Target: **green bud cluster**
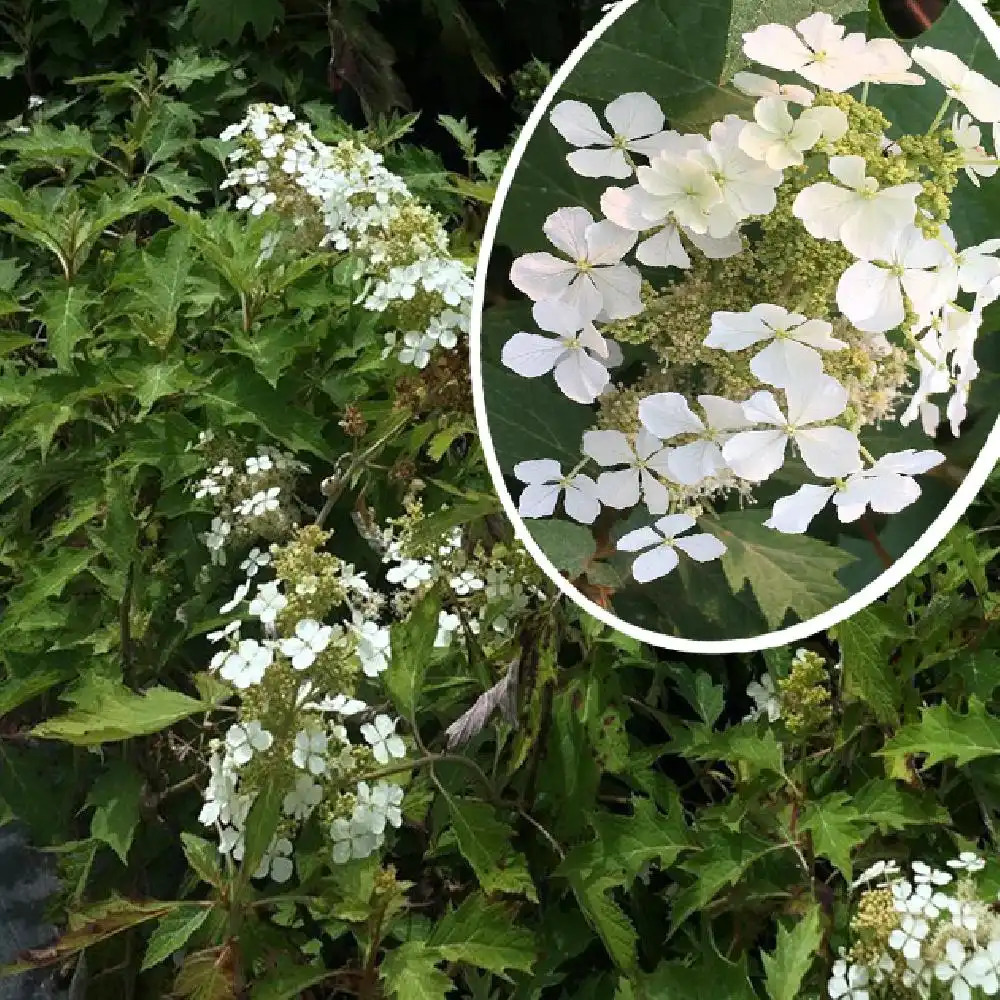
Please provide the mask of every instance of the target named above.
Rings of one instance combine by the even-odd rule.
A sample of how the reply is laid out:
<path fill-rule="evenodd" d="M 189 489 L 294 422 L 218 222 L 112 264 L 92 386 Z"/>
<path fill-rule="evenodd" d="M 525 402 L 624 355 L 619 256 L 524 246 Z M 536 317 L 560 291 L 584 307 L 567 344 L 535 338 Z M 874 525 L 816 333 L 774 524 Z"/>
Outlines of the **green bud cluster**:
<path fill-rule="evenodd" d="M 826 662 L 822 657 L 808 650 L 800 649 L 795 654 L 788 676 L 777 681 L 777 686 L 781 708 L 781 716 L 790 732 L 796 735 L 803 736 L 814 732 L 825 724 L 831 717 L 830 695 Z"/>

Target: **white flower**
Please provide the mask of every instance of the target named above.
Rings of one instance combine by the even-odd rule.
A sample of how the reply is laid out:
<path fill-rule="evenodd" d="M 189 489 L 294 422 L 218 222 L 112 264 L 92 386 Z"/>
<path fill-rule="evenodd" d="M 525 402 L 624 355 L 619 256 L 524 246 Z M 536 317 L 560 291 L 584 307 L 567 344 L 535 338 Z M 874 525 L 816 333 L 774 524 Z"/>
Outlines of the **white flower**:
<path fill-rule="evenodd" d="M 588 430 L 583 437 L 582 451 L 604 468 L 625 465 L 626 469 L 610 472 L 602 472 L 597 479 L 597 492 L 603 504 L 618 509 L 632 508 L 642 497 L 651 513 L 660 515 L 666 511 L 669 500 L 667 489 L 656 476 L 666 474 L 668 449 L 664 449 L 661 441 L 643 428 L 632 443 L 628 436 L 617 430 Z"/>
<path fill-rule="evenodd" d="M 652 235 L 640 242 L 636 250 L 636 259 L 647 266 L 689 268 L 691 261 L 681 239 L 681 233 L 709 259 L 724 259 L 740 253 L 744 246 L 738 231 L 717 239 L 709 234 L 706 228 L 718 218 L 717 213 L 728 209 L 724 201 L 713 202 L 712 206 L 704 215 L 705 232 L 696 232 L 688 227 L 680 225 L 668 214 L 661 201 L 647 191 L 641 185 L 637 184 L 627 189 L 612 187 L 606 188 L 601 197 L 601 208 L 606 216 L 620 226 L 638 233 L 655 230 Z"/>
<path fill-rule="evenodd" d="M 324 712 L 333 712 L 345 717 L 355 715 L 365 710 L 367 706 L 365 702 L 348 696 L 344 694 L 339 694 L 333 697 L 327 695 L 319 702 L 306 702 L 302 705 L 303 709 Z"/>
<path fill-rule="evenodd" d="M 969 68 L 959 57 L 948 51 L 924 46 L 917 46 L 910 52 L 914 61 L 944 86 L 949 97 L 962 103 L 973 117 L 982 122 L 1000 122 L 1000 87 L 978 72 Z"/>
<path fill-rule="evenodd" d="M 361 726 L 360 732 L 372 749 L 373 755 L 378 763 L 386 766 L 391 758 L 403 758 L 406 753 L 405 744 L 399 735 L 395 731 L 396 722 L 385 714 L 378 714 L 372 722 Z"/>
<path fill-rule="evenodd" d="M 712 124 L 709 141 L 704 150 L 697 150 L 688 154 L 689 158 L 702 163 L 718 185 L 723 200 L 709 212 L 708 234 L 713 238 L 722 239 L 734 231 L 740 222 L 752 216 L 768 215 L 777 204 L 775 190 L 782 180 L 782 173 L 750 156 L 740 148 L 740 139 L 747 123 L 735 115 L 727 115 L 723 120 Z"/>
<path fill-rule="evenodd" d="M 258 547 L 254 547 L 250 551 L 247 556 L 240 565 L 240 569 L 245 571 L 248 579 L 254 577 L 261 569 L 270 564 L 271 558 L 269 554 L 261 551 Z"/>
<path fill-rule="evenodd" d="M 732 82 L 733 86 L 745 95 L 755 97 L 779 97 L 785 100 L 808 107 L 814 102 L 814 95 L 811 91 L 798 85 L 780 84 L 772 79 L 752 72 L 742 71 L 733 75 Z"/>
<path fill-rule="evenodd" d="M 242 690 L 261 682 L 265 672 L 273 661 L 273 653 L 271 649 L 261 645 L 254 639 L 240 640 L 236 650 L 229 653 L 223 661 L 220 670 L 220 676 Z"/>
<path fill-rule="evenodd" d="M 431 580 L 434 574 L 434 567 L 428 563 L 420 560 L 410 559 L 405 559 L 397 566 L 391 567 L 387 572 L 386 577 L 387 581 L 394 584 L 401 584 L 405 589 L 412 590 Z"/>
<path fill-rule="evenodd" d="M 361 621 L 360 625 L 356 623 L 352 626 L 357 642 L 356 650 L 365 676 L 375 677 L 387 669 L 391 652 L 391 638 L 390 629 L 372 621 Z"/>
<path fill-rule="evenodd" d="M 242 724 L 237 724 L 230 727 L 226 735 L 225 742 L 231 756 L 237 765 L 242 766 L 251 760 L 255 752 L 261 752 L 266 750 L 273 744 L 273 735 L 268 731 L 263 729 L 259 721 L 252 721 Z"/>
<path fill-rule="evenodd" d="M 292 667 L 297 670 L 307 669 L 315 662 L 317 655 L 321 653 L 329 646 L 333 633 L 333 628 L 313 619 L 302 619 L 296 624 L 293 637 L 282 640 L 280 646 L 282 653 L 291 659 Z"/>
<path fill-rule="evenodd" d="M 680 435 L 694 436 L 695 440 L 671 450 L 667 457 L 667 467 L 670 478 L 684 485 L 694 485 L 721 475 L 727 467 L 723 457 L 722 446 L 734 432 L 750 426 L 740 404 L 718 396 L 701 395 L 696 398 L 705 415 L 704 421 L 693 412 L 684 396 L 675 392 L 653 394 L 639 401 L 638 412 L 641 424 L 664 441 Z"/>
<path fill-rule="evenodd" d="M 726 551 L 725 545 L 712 535 L 705 533 L 676 537 L 696 525 L 695 519 L 685 514 L 674 514 L 659 519 L 652 525 L 628 532 L 619 539 L 617 545 L 618 550 L 628 552 L 643 552 L 633 561 L 632 574 L 636 582 L 643 583 L 668 575 L 678 564 L 677 548 L 700 563 L 720 558 Z"/>
<path fill-rule="evenodd" d="M 259 585 L 256 597 L 250 602 L 249 609 L 250 614 L 255 616 L 265 625 L 274 623 L 278 614 L 288 604 L 287 599 L 279 590 L 279 585 L 275 580 Z"/>
<path fill-rule="evenodd" d="M 481 590 L 485 587 L 485 581 L 480 578 L 471 570 L 465 570 L 457 576 L 450 579 L 449 584 L 454 592 L 459 596 L 466 596 L 474 592 Z"/>
<path fill-rule="evenodd" d="M 792 207 L 793 214 L 802 221 L 807 231 L 815 238 L 841 242 L 852 254 L 864 260 L 881 259 L 890 251 L 899 231 L 912 224 L 916 215 L 915 200 L 923 188 L 916 182 L 879 189 L 878 180 L 866 175 L 866 164 L 861 156 L 832 156 L 829 161 L 829 172 L 845 186 L 822 182 L 811 185 L 797 195 Z"/>
<path fill-rule="evenodd" d="M 923 76 L 909 71 L 913 60 L 902 47 L 894 39 L 883 37 L 871 39 L 866 42 L 860 68 L 863 72 L 862 82 L 876 84 L 921 85 L 925 82 Z"/>
<path fill-rule="evenodd" d="M 705 346 L 731 351 L 739 351 L 767 340 L 769 345 L 751 359 L 750 370 L 757 378 L 769 385 L 783 388 L 807 372 L 821 372 L 823 365 L 820 350 L 844 350 L 848 345 L 832 336 L 832 325 L 823 320 L 810 319 L 776 305 L 761 303 L 742 313 L 720 311 L 713 313 L 709 333 L 704 342 Z"/>
<path fill-rule="evenodd" d="M 963 291 L 979 294 L 986 291 L 989 285 L 1000 277 L 1000 262 L 995 255 L 1000 248 L 1000 239 L 990 239 L 956 253 L 953 263 L 956 271 L 955 279 Z"/>
<path fill-rule="evenodd" d="M 783 464 L 788 440 L 794 441 L 804 462 L 815 475 L 832 478 L 846 475 L 860 468 L 859 444 L 855 435 L 841 426 L 821 426 L 843 413 L 848 401 L 847 390 L 832 377 L 822 374 L 808 373 L 802 379 L 785 388 L 787 415 L 782 414 L 773 395 L 767 391 L 757 392 L 743 404 L 744 413 L 749 422 L 774 425 L 774 430 L 751 430 L 738 433 L 723 445 L 723 458 L 732 470 L 743 479 L 756 482 L 764 481 Z"/>
<path fill-rule="evenodd" d="M 804 154 L 824 139 L 829 142 L 837 141 L 848 129 L 848 121 L 842 110 L 829 106 L 811 107 L 803 111 L 796 120 L 792 118 L 786 101 L 782 98 L 766 97 L 757 101 L 754 108 L 755 122 L 747 124 L 739 134 L 739 148 L 754 160 L 765 162 L 770 169 L 778 171 L 804 162 Z"/>
<path fill-rule="evenodd" d="M 643 310 L 640 296 L 641 278 L 638 272 L 621 261 L 635 243 L 637 235 L 608 220 L 595 221 L 586 208 L 559 208 L 546 219 L 543 229 L 550 242 L 569 257 L 568 261 L 546 252 L 528 253 L 516 259 L 511 268 L 510 279 L 514 286 L 534 300 L 558 298 L 571 303 L 583 317 L 619 319 L 636 315 Z"/>
<path fill-rule="evenodd" d="M 219 495 L 222 491 L 222 487 L 212 476 L 207 476 L 198 482 L 195 493 L 195 498 L 200 499 L 207 495 L 214 496 Z"/>
<path fill-rule="evenodd" d="M 283 800 L 283 810 L 286 815 L 299 820 L 307 818 L 322 799 L 323 795 L 322 787 L 306 774 L 301 774 L 296 777 L 294 788 L 286 794 Z"/>
<path fill-rule="evenodd" d="M 249 586 L 245 583 L 239 585 L 230 601 L 219 608 L 220 614 L 226 615 L 232 612 L 245 598 L 249 590 Z"/>
<path fill-rule="evenodd" d="M 592 478 L 582 473 L 567 477 L 562 474 L 560 462 L 550 459 L 522 461 L 515 466 L 513 471 L 516 478 L 526 485 L 519 498 L 518 512 L 524 517 L 533 518 L 547 517 L 553 514 L 560 495 L 564 491 L 564 507 L 567 514 L 580 523 L 591 524 L 600 513 L 597 485 Z"/>
<path fill-rule="evenodd" d="M 988 155 L 982 145 L 980 127 L 974 124 L 970 116 L 953 114 L 951 130 L 953 139 L 963 158 L 963 168 L 968 178 L 975 186 L 980 187 L 979 177 L 991 177 L 995 175 L 1000 164 L 997 158 Z"/>
<path fill-rule="evenodd" d="M 780 718 L 781 711 L 779 698 L 775 689 L 774 681 L 770 673 L 764 672 L 759 681 L 752 681 L 747 687 L 746 692 L 756 705 L 747 718 L 756 719 L 766 715 L 769 722 L 774 722 Z"/>
<path fill-rule="evenodd" d="M 857 85 L 863 78 L 867 62 L 864 58 L 866 40 L 863 34 L 855 33 L 845 36 L 843 27 L 836 24 L 828 13 L 818 12 L 798 22 L 796 26 L 798 34 L 787 26 L 780 24 L 766 24 L 751 32 L 743 34 L 743 49 L 748 58 L 775 69 L 796 72 L 811 83 L 824 89 L 843 92 Z"/>
<path fill-rule="evenodd" d="M 241 626 L 240 620 L 234 620 L 221 629 L 208 633 L 206 637 L 210 642 L 215 643 L 221 640 L 237 633 Z"/>
<path fill-rule="evenodd" d="M 849 965 L 845 960 L 841 959 L 834 963 L 831 978 L 828 984 L 828 994 L 831 1000 L 869 1000 L 869 993 L 867 988 L 869 981 L 868 971 L 863 965 Z"/>
<path fill-rule="evenodd" d="M 986 862 L 978 856 L 975 852 L 969 851 L 964 851 L 959 854 L 958 858 L 947 861 L 948 867 L 963 870 L 972 873 L 983 870 L 986 866 Z"/>
<path fill-rule="evenodd" d="M 246 473 L 250 476 L 255 476 L 273 469 L 273 463 L 270 457 L 264 453 L 254 457 L 248 457 L 245 461 Z"/>
<path fill-rule="evenodd" d="M 461 627 L 461 618 L 456 614 L 452 614 L 442 610 L 439 612 L 438 625 L 438 630 L 435 637 L 434 646 L 437 648 L 444 648 L 450 646 L 454 633 Z"/>
<path fill-rule="evenodd" d="M 963 943 L 955 938 L 950 938 L 945 945 L 945 958 L 935 965 L 934 972 L 937 979 L 942 982 L 951 983 L 951 993 L 953 1000 L 971 1000 L 972 989 L 976 987 L 983 972 L 984 962 L 974 954 L 969 956 Z"/>
<path fill-rule="evenodd" d="M 620 95 L 605 108 L 605 117 L 613 130 L 613 134 L 604 129 L 594 111 L 586 104 L 573 100 L 561 101 L 550 113 L 551 123 L 568 143 L 581 148 L 569 154 L 566 159 L 572 169 L 581 176 L 623 178 L 631 176 L 633 166 L 625 150 L 646 155 L 656 146 L 648 140 L 663 130 L 665 119 L 662 111 L 654 99 L 646 93 L 634 92 Z"/>
<path fill-rule="evenodd" d="M 245 516 L 260 517 L 272 511 L 277 510 L 280 504 L 278 498 L 282 488 L 274 486 L 265 491 L 259 491 L 243 501 L 239 506 L 238 511 Z"/>
<path fill-rule="evenodd" d="M 353 816 L 350 820 L 339 818 L 331 823 L 330 835 L 333 842 L 332 857 L 334 863 L 342 864 L 353 859 L 362 859 L 371 855 L 380 844 L 380 838 L 371 831 L 367 816 Z"/>
<path fill-rule="evenodd" d="M 637 167 L 638 185 L 646 195 L 639 210 L 651 227 L 672 215 L 678 224 L 696 233 L 708 233 L 712 210 L 722 203 L 723 199 L 721 188 L 704 163 L 672 151 L 664 151 L 650 159 L 649 165 Z"/>
<path fill-rule="evenodd" d="M 922 943 L 929 932 L 929 925 L 925 919 L 908 914 L 901 917 L 900 925 L 891 932 L 888 941 L 889 947 L 897 951 L 901 951 L 904 957 L 908 959 L 915 959 L 920 958 Z"/>
<path fill-rule="evenodd" d="M 852 882 L 850 887 L 852 890 L 864 884 L 867 884 L 878 878 L 889 878 L 899 874 L 900 869 L 898 863 L 894 861 L 879 860 L 866 869 Z"/>
<path fill-rule="evenodd" d="M 523 377 L 532 378 L 553 372 L 556 384 L 565 396 L 577 402 L 589 404 L 598 398 L 610 382 L 608 370 L 609 346 L 590 320 L 585 320 L 574 306 L 562 300 L 545 299 L 535 302 L 532 312 L 535 322 L 543 330 L 556 335 L 551 337 L 529 332 L 517 332 L 502 348 L 501 363 Z"/>
<path fill-rule="evenodd" d="M 292 760 L 296 767 L 305 770 L 316 776 L 323 775 L 327 768 L 326 758 L 328 739 L 326 731 L 320 726 L 312 726 L 299 730 L 295 736 Z"/>
<path fill-rule="evenodd" d="M 263 878 L 270 874 L 274 882 L 283 883 L 290 879 L 294 871 L 294 866 L 291 858 L 293 847 L 291 841 L 283 837 L 277 837 L 272 841 L 264 855 L 257 869 L 253 874 L 253 878 Z"/>
<path fill-rule="evenodd" d="M 409 364 L 419 369 L 423 369 L 429 364 L 432 349 L 437 345 L 437 340 L 429 334 L 415 331 L 407 331 L 403 337 L 403 346 L 398 355 L 398 360 L 404 364 Z"/>
<path fill-rule="evenodd" d="M 953 876 L 947 872 L 937 869 L 932 868 L 924 862 L 919 860 L 912 862 L 911 867 L 915 883 L 941 886 L 946 885 L 953 881 Z"/>
<path fill-rule="evenodd" d="M 926 472 L 946 459 L 939 451 L 907 449 L 903 451 L 888 454 L 880 458 L 868 469 L 858 471 L 848 477 L 844 486 L 833 499 L 842 522 L 854 521 L 863 514 L 867 505 L 874 511 L 887 514 L 897 513 L 916 500 L 920 494 L 920 488 L 912 477 Z"/>
<path fill-rule="evenodd" d="M 904 294 L 919 317 L 927 317 L 944 305 L 949 296 L 949 274 L 937 271 L 949 262 L 952 254 L 940 241 L 927 239 L 915 225 L 908 225 L 897 232 L 895 239 L 885 247 L 879 258 L 884 264 L 860 259 L 843 272 L 837 286 L 837 302 L 841 312 L 860 330 L 870 333 L 882 333 L 902 325 L 906 314 Z"/>
<path fill-rule="evenodd" d="M 974 967 L 971 971 L 976 979 L 978 987 L 988 996 L 993 996 L 1000 992 L 1000 940 L 993 939 L 977 952 L 973 961 Z"/>

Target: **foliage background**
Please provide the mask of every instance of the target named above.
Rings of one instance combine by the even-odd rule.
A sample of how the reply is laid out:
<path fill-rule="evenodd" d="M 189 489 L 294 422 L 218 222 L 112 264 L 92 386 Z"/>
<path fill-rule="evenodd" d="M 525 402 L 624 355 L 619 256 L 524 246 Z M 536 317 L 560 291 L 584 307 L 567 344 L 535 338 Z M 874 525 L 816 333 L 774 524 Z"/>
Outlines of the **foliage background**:
<path fill-rule="evenodd" d="M 378 336 L 351 312 L 343 281 L 321 258 L 264 309 L 281 332 L 264 351 L 242 337 L 240 297 L 219 266 L 238 262 L 254 231 L 225 224 L 211 137 L 260 97 L 310 104 L 331 134 L 364 124 L 363 101 L 349 86 L 330 92 L 328 11 L 256 1 L 250 4 L 6 3 L 5 114 L 17 124 L 30 92 L 44 96 L 42 140 L 9 131 L 1 145 L 12 179 L 4 187 L 0 480 L 0 817 L 18 822 L 61 875 L 48 912 L 66 936 L 26 958 L 43 979 L 5 981 L 33 998 L 58 981 L 76 997 L 321 998 L 344 996 L 492 1000 L 698 1000 L 707 982 L 733 1000 L 818 1000 L 834 949 L 845 940 L 849 877 L 878 856 L 940 860 L 974 843 L 990 858 L 989 877 L 1000 885 L 995 847 L 1000 795 L 995 766 L 1000 750 L 1000 581 L 992 545 L 1000 518 L 1000 480 L 996 476 L 935 556 L 878 605 L 807 644 L 829 663 L 830 716 L 806 732 L 747 720 L 746 684 L 765 669 L 782 678 L 793 650 L 750 656 L 684 657 L 641 647 L 554 601 L 521 622 L 522 675 L 518 727 L 491 723 L 456 758 L 415 769 L 404 824 L 383 861 L 396 870 L 389 895 L 375 893 L 376 865 L 356 864 L 232 907 L 231 887 L 195 836 L 202 768 L 195 722 L 136 712 L 141 693 L 160 684 L 173 707 L 204 694 L 193 682 L 207 658 L 196 579 L 206 516 L 179 487 L 191 461 L 183 446 L 206 425 L 297 450 L 322 477 L 346 446 L 339 419 L 356 402 L 377 428 L 397 390 L 395 370 L 366 361 Z M 532 54 L 558 62 L 596 12 L 573 4 L 511 3 L 498 6 L 337 5 L 338 25 L 352 17 L 354 48 L 370 51 L 372 30 L 399 51 L 398 74 L 423 114 L 406 142 L 386 117 L 369 131 L 411 185 L 452 217 L 457 247 L 476 243 L 487 185 L 434 117 L 467 113 L 486 149 L 504 145 L 518 119 L 508 75 Z M 379 571 L 353 527 L 352 511 L 395 512 L 404 488 L 384 472 L 406 460 L 475 525 L 502 534 L 466 406 L 455 393 L 400 430 L 333 513 L 337 551 Z M 443 731 L 507 666 L 468 658 L 430 663 L 431 620 L 415 620 L 392 670 L 419 693 L 413 705 L 396 699 L 429 749 L 443 748 Z M 108 200 L 129 211 L 82 242 L 73 282 L 67 282 L 51 246 L 25 236 L 78 211 L 99 222 Z M 175 82 L 156 91 L 165 126 L 142 112 L 152 81 L 126 75 L 77 86 L 78 75 L 129 74 L 156 52 Z M 29 220 L 16 178 L 68 186 L 76 200 Z M 464 23 L 477 25 L 503 84 L 500 96 L 481 78 L 484 57 Z M 162 184 L 137 181 L 166 135 Z M 252 975 L 237 989 L 224 960 L 236 947 Z M 143 144 L 127 177 L 101 163 Z M 448 59 L 464 67 L 447 86 L 426 76 Z M 34 345 L 38 328 L 49 330 L 50 352 Z"/>

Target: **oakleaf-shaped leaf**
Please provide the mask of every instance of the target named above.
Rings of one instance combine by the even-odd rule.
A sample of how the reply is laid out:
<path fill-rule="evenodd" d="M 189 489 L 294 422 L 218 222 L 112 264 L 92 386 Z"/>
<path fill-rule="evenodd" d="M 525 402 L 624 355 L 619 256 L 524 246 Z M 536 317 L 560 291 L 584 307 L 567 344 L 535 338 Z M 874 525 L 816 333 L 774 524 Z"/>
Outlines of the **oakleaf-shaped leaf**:
<path fill-rule="evenodd" d="M 980 758 L 1000 755 L 1000 718 L 988 713 L 982 702 L 970 697 L 968 713 L 963 715 L 944 703 L 922 708 L 920 721 L 902 727 L 878 754 L 897 759 L 910 754 L 923 756 L 925 767 L 952 760 L 960 767 Z"/>
<path fill-rule="evenodd" d="M 798 919 L 790 930 L 782 925 L 778 930 L 776 948 L 772 954 L 763 953 L 762 960 L 766 976 L 765 986 L 771 1000 L 797 1000 L 803 980 L 814 962 L 823 936 L 820 910 L 817 905 L 812 905 L 804 916 Z"/>

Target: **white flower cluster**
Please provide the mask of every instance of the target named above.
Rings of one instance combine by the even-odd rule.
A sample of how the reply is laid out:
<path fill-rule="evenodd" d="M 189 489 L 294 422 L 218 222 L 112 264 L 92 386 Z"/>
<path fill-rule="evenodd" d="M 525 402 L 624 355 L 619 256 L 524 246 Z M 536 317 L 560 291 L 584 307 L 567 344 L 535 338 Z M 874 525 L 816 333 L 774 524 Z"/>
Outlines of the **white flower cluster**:
<path fill-rule="evenodd" d="M 344 140 L 331 147 L 317 140 L 308 124 L 299 122 L 286 106 L 252 105 L 244 119 L 223 131 L 221 139 L 240 142 L 227 156 L 233 168 L 222 186 L 243 189 L 236 206 L 258 216 L 269 209 L 290 214 L 295 223 L 312 214 L 322 221 L 321 244 L 352 255 L 357 262 L 356 277 L 363 285 L 358 301 L 367 310 L 386 315 L 393 328 L 386 336 L 388 356 L 402 339 L 397 355 L 402 362 L 421 368 L 427 365 L 433 348 L 453 349 L 467 331 L 472 292 L 472 272 L 467 264 L 451 256 L 447 232 L 438 217 L 415 199 L 403 180 L 385 167 L 381 155 L 356 141 Z"/>
<path fill-rule="evenodd" d="M 983 899 L 975 877 L 985 868 L 985 862 L 972 851 L 964 851 L 942 870 L 919 860 L 912 864 L 909 877 L 905 877 L 895 861 L 879 861 L 860 876 L 851 888 L 863 888 L 852 922 L 853 942 L 834 964 L 827 988 L 831 1000 L 870 1000 L 877 998 L 927 1000 L 934 998 L 957 1000 L 996 996 L 1000 991 L 1000 921 L 994 900 Z"/>
<path fill-rule="evenodd" d="M 644 504 L 655 523 L 623 535 L 618 549 L 638 553 L 632 572 L 638 582 L 659 578 L 677 566 L 680 553 L 701 562 L 723 555 L 725 545 L 710 534 L 689 534 L 705 503 L 734 489 L 746 497 L 796 453 L 817 481 L 777 501 L 766 525 L 783 533 L 802 533 L 831 500 L 841 522 L 854 522 L 868 510 L 896 514 L 920 495 L 915 478 L 945 460 L 938 451 L 907 449 L 875 459 L 858 439 L 862 428 L 878 417 L 863 416 L 848 378 L 833 373 L 848 355 L 872 369 L 894 351 L 906 356 L 919 381 L 899 419 L 904 426 L 920 417 L 927 435 L 934 436 L 941 416 L 935 397 L 950 393 L 945 412 L 957 436 L 978 366 L 972 354 L 985 307 L 1000 296 L 1000 239 L 960 250 L 943 218 L 924 206 L 925 182 L 881 183 L 871 174 L 875 160 L 909 171 L 898 144 L 884 135 L 858 135 L 846 108 L 864 109 L 870 85 L 926 85 L 911 68 L 913 61 L 945 87 L 945 101 L 929 131 L 955 174 L 963 170 L 974 184 L 996 172 L 999 160 L 981 148 L 978 122 L 1000 123 L 1000 89 L 946 51 L 917 46 L 910 57 L 895 41 L 845 33 L 826 13 L 814 13 L 795 27 L 770 23 L 744 35 L 744 52 L 759 64 L 799 75 L 819 90 L 750 73 L 737 74 L 733 85 L 756 99 L 753 122 L 728 114 L 704 135 L 671 131 L 657 102 L 646 93 L 625 93 L 606 106 L 603 120 L 585 103 L 567 99 L 551 110 L 551 124 L 573 148 L 566 161 L 578 175 L 634 180 L 629 187 L 607 187 L 599 201 L 605 218 L 597 220 L 583 207 L 561 207 L 547 218 L 543 232 L 559 253 L 530 252 L 514 260 L 510 281 L 534 302 L 533 318 L 543 333 L 519 331 L 503 346 L 502 363 L 529 379 L 549 374 L 566 397 L 585 405 L 615 397 L 610 371 L 623 357 L 606 326 L 644 313 L 643 278 L 638 266 L 689 270 L 693 253 L 720 263 L 754 251 L 755 226 L 790 202 L 789 221 L 830 248 L 830 260 L 845 260 L 825 315 L 805 315 L 796 301 L 766 301 L 738 310 L 716 310 L 700 336 L 700 346 L 749 360 L 750 390 L 735 399 L 708 393 L 654 392 L 641 396 L 630 427 L 590 430 L 582 438 L 583 461 L 569 471 L 550 458 L 520 462 L 513 473 L 523 484 L 518 511 L 527 518 L 551 517 L 561 497 L 567 516 L 589 525 L 605 506 L 619 512 Z M 953 101 L 968 111 L 942 125 Z M 873 159 L 851 153 L 852 143 L 874 150 Z M 685 364 L 684 357 L 669 357 L 666 369 Z M 863 87 L 860 102 L 845 92 Z M 933 189 L 933 162 L 924 176 Z"/>

